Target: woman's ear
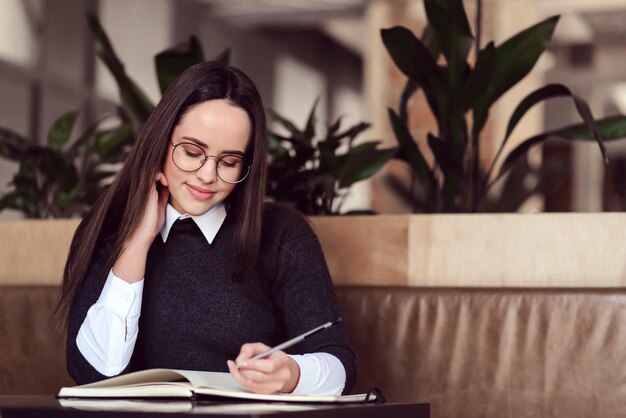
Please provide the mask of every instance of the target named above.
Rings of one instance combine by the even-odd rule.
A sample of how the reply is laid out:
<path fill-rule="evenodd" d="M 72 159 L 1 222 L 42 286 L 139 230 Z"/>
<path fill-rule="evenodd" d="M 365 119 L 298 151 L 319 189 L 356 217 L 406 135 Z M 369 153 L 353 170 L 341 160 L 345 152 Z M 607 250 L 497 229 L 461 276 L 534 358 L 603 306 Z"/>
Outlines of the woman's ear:
<path fill-rule="evenodd" d="M 157 181 L 157 188 L 159 188 L 159 186 L 169 187 L 169 182 L 168 182 L 166 177 L 163 172 L 159 172 L 159 173 L 157 176 L 156 183 Z"/>

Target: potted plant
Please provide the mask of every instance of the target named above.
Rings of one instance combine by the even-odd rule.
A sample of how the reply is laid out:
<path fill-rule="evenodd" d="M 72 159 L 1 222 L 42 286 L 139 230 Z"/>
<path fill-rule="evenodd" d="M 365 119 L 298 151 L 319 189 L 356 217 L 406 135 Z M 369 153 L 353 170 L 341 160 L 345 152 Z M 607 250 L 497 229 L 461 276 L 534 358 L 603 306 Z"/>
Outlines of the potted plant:
<path fill-rule="evenodd" d="M 367 178 L 375 173 L 395 155 L 396 148 L 379 149 L 380 141 L 368 141 L 355 144 L 357 137 L 371 126 L 364 122 L 342 129 L 340 117 L 327 127 L 324 137 L 316 138 L 316 100 L 309 115 L 304 129 L 300 129 L 292 122 L 272 111 L 271 116 L 288 132 L 288 137 L 272 131 L 268 136 L 270 156 L 267 195 L 270 199 L 291 204 L 302 213 L 308 215 L 338 215 L 351 185 Z"/>
<path fill-rule="evenodd" d="M 119 87 L 121 104 L 116 115 L 110 115 L 97 121 L 73 139 L 72 132 L 79 113 L 71 112 L 58 118 L 51 128 L 46 141 L 42 144 L 0 127 L 0 157 L 18 162 L 19 167 L 10 184 L 11 188 L 0 197 L 0 210 L 11 208 L 19 211 L 28 219 L 0 223 L 0 234 L 7 244 L 0 256 L 0 265 L 13 267 L 9 269 L 0 269 L 0 283 L 39 284 L 59 284 L 71 238 L 82 216 L 86 213 L 116 173 L 115 165 L 124 161 L 138 132 L 154 107 L 138 86 L 128 77 L 107 36 L 95 15 L 89 14 L 87 19 L 95 40 L 97 54 L 113 75 Z M 166 49 L 155 57 L 156 73 L 163 92 L 172 80 L 187 67 L 204 60 L 201 44 L 192 36 L 188 42 Z M 116 128 L 102 129 L 103 121 L 117 115 L 118 124 Z M 228 49 L 216 59 L 228 61 Z M 36 257 L 38 262 L 32 263 L 33 255 L 44 254 Z"/>
<path fill-rule="evenodd" d="M 452 214 L 499 210 L 503 205 L 514 211 L 527 195 L 522 186 L 529 167 L 525 159 L 530 148 L 552 138 L 596 141 L 605 160 L 604 141 L 626 137 L 626 117 L 620 115 L 595 121 L 586 102 L 562 84 L 551 84 L 531 92 L 520 102 L 511 116 L 498 152 L 488 167 L 481 167 L 479 157 L 482 135 L 491 108 L 498 99 L 529 73 L 546 48 L 559 18 L 554 16 L 524 30 L 497 46 L 491 41 L 481 49 L 472 35 L 462 0 L 424 0 L 427 25 L 420 39 L 408 29 L 400 26 L 381 30 L 382 39 L 394 63 L 407 78 L 397 111 L 389 108 L 389 116 L 398 144 L 396 158 L 406 163 L 412 173 L 409 187 L 392 178 L 391 184 L 410 202 L 415 213 L 449 213 L 444 215 L 385 216 L 322 228 L 321 238 L 334 279 L 340 283 L 396 285 L 535 286 L 621 286 L 625 265 L 613 261 L 624 257 L 620 252 L 622 238 L 612 231 L 623 229 L 626 214 L 535 214 L 529 215 L 497 214 Z M 503 150 L 511 134 L 528 110 L 538 103 L 554 97 L 570 97 L 582 120 L 580 124 L 538 134 L 523 141 L 504 157 Z M 418 143 L 408 128 L 409 100 L 418 90 L 422 91 L 436 123 L 437 131 L 427 133 L 426 141 Z M 488 196 L 487 191 L 498 181 L 505 181 L 501 200 Z M 469 62 L 468 57 L 473 45 L 477 48 L 475 64 Z M 429 162 L 424 153 L 425 144 L 434 158 Z M 502 162 L 496 173 L 496 162 Z"/>

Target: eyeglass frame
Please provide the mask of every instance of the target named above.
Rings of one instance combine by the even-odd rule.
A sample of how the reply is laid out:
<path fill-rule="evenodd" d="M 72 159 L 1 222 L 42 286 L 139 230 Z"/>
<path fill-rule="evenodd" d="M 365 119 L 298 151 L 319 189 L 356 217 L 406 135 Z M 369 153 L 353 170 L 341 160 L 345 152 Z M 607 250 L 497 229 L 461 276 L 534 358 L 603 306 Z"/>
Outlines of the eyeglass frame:
<path fill-rule="evenodd" d="M 236 154 L 225 154 L 219 157 L 212 155 L 208 155 L 202 147 L 197 144 L 190 142 L 180 142 L 175 144 L 172 142 L 169 144 L 174 147 L 172 154 L 172 161 L 176 167 L 182 171 L 191 173 L 197 171 L 203 167 L 206 162 L 209 158 L 216 159 L 216 174 L 219 179 L 224 182 L 230 184 L 237 184 L 243 182 L 248 176 L 250 172 L 251 166 L 246 162 L 245 158 L 240 155 Z M 186 170 L 180 167 L 176 162 L 174 158 L 174 153 L 176 149 L 179 145 L 193 145 L 201 150 L 205 157 L 199 167 L 193 170 Z M 247 171 L 245 175 L 239 180 L 235 182 L 230 182 L 225 180 L 219 175 L 219 171 L 218 167 L 223 158 L 229 156 L 233 156 L 241 158 L 247 167 Z"/>

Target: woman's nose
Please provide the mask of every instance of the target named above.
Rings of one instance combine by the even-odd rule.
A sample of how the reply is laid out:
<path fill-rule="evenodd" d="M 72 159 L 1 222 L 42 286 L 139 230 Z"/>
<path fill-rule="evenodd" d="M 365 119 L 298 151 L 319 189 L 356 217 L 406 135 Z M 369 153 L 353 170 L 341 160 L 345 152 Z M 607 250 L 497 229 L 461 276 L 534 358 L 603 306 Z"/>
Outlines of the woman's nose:
<path fill-rule="evenodd" d="M 218 180 L 217 172 L 217 166 L 218 162 L 216 158 L 209 156 L 201 168 L 196 171 L 196 175 L 199 179 L 205 183 L 212 183 Z"/>

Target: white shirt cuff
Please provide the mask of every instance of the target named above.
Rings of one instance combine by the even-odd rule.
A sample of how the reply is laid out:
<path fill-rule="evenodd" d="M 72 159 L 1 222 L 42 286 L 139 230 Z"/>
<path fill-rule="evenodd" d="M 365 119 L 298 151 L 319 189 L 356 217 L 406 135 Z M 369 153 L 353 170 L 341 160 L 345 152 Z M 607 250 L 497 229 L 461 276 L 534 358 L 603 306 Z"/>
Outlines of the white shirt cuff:
<path fill-rule="evenodd" d="M 76 338 L 76 343 L 81 353 L 90 364 L 100 373 L 107 376 L 117 375 L 127 366 L 131 359 L 138 332 L 138 324 L 141 311 L 143 284 L 143 280 L 132 284 L 126 282 L 115 275 L 111 270 L 98 300 L 89 310 Z"/>
<path fill-rule="evenodd" d="M 345 387 L 346 375 L 344 366 L 337 357 L 328 353 L 319 352 L 301 355 L 288 355 L 296 361 L 300 369 L 300 378 L 298 383 L 292 394 L 329 395 L 340 395 Z"/>
<path fill-rule="evenodd" d="M 144 284 L 144 280 L 139 281 L 131 284 L 118 277 L 111 270 L 107 278 L 99 299 L 97 303 L 100 303 L 117 315 L 124 317 L 129 316 L 129 317 L 138 316 L 141 311 L 141 304 Z"/>

